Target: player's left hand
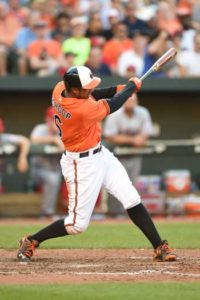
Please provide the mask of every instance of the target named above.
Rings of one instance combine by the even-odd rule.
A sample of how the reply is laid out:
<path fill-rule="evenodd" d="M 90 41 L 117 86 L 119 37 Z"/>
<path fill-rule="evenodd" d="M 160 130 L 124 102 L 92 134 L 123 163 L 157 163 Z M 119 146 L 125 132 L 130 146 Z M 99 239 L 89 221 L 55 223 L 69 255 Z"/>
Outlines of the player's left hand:
<path fill-rule="evenodd" d="M 137 93 L 140 89 L 142 85 L 142 81 L 137 77 L 132 77 L 128 80 L 131 82 L 133 82 L 136 86 L 136 91 Z"/>

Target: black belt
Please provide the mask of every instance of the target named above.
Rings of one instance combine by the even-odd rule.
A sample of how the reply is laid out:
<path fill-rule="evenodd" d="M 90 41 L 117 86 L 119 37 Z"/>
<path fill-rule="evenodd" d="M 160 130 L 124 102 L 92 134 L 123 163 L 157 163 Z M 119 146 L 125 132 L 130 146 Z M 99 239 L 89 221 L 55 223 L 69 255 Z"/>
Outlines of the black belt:
<path fill-rule="evenodd" d="M 83 152 L 79 154 L 79 158 L 81 158 L 88 157 L 90 153 L 89 151 L 85 151 L 87 152 Z M 102 146 L 100 145 L 98 148 L 94 149 L 92 153 L 93 155 L 101 151 L 102 150 Z M 63 153 L 66 155 L 66 152 Z"/>
<path fill-rule="evenodd" d="M 81 158 L 90 156 L 89 155 L 89 151 L 85 152 L 83 152 L 79 154 L 80 159 Z M 95 149 L 96 150 L 93 150 L 92 154 L 95 154 L 101 151 L 102 147 L 101 145 L 100 147 Z"/>

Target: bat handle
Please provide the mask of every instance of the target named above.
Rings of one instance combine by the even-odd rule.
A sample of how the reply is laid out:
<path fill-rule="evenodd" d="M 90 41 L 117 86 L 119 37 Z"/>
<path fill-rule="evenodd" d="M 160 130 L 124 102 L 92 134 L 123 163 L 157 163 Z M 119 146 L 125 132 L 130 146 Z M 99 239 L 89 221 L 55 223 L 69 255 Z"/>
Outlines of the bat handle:
<path fill-rule="evenodd" d="M 154 72 L 153 68 L 151 68 L 141 76 L 140 79 L 142 81 L 152 73 Z"/>

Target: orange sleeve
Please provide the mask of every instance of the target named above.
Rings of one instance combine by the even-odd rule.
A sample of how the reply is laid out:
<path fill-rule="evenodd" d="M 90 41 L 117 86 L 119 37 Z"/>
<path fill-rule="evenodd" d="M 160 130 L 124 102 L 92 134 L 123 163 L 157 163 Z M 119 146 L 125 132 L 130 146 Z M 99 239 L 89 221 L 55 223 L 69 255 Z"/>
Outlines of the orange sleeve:
<path fill-rule="evenodd" d="M 28 47 L 28 56 L 30 57 L 37 56 L 37 47 L 34 41 L 33 43 L 31 43 Z"/>
<path fill-rule="evenodd" d="M 108 105 L 106 100 L 104 99 L 102 100 L 96 101 L 90 100 L 87 102 L 83 111 L 83 119 L 84 123 L 90 125 L 93 123 L 102 121 L 109 113 L 110 112 L 109 105 Z"/>

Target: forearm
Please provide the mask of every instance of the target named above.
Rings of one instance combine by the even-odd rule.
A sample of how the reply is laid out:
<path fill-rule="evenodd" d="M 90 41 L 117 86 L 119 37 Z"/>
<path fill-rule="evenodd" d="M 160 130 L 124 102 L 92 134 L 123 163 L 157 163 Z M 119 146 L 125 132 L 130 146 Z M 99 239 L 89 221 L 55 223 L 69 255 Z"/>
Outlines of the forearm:
<path fill-rule="evenodd" d="M 132 136 L 125 134 L 119 134 L 111 136 L 105 138 L 106 140 L 107 141 L 113 144 L 125 146 L 123 145 L 130 145 L 134 147 L 142 147 L 146 145 L 148 138 L 148 137 L 142 134 L 137 134 L 139 135 Z"/>
<path fill-rule="evenodd" d="M 61 151 L 65 150 L 64 149 L 64 145 L 61 140 L 59 136 L 45 136 L 43 137 L 38 136 L 34 137 L 31 137 L 31 142 L 34 144 L 52 144 L 56 146 Z"/>
<path fill-rule="evenodd" d="M 110 99 L 106 99 L 108 104 L 110 108 L 110 114 L 118 110 L 126 101 L 134 92 L 137 92 L 138 88 L 134 82 L 133 81 L 129 81 L 131 82 L 128 82 L 124 89 L 120 92 L 118 93 Z"/>
<path fill-rule="evenodd" d="M 99 88 L 95 89 L 92 93 L 92 96 L 97 100 L 105 98 L 110 98 L 114 96 L 117 91 L 117 87 L 115 86 L 116 87 L 112 86 L 114 87 L 104 88 Z"/>
<path fill-rule="evenodd" d="M 30 61 L 31 68 L 35 70 L 43 68 L 47 68 L 48 66 L 48 62 L 45 60 L 40 60 L 39 58 L 33 57 L 35 58 L 31 58 Z"/>
<path fill-rule="evenodd" d="M 162 31 L 157 38 L 154 39 L 150 44 L 148 48 L 148 53 L 151 55 L 156 55 L 160 54 L 164 51 L 166 39 L 168 35 L 166 32 Z"/>
<path fill-rule="evenodd" d="M 116 85 L 118 86 L 114 86 L 107 88 L 99 88 L 95 89 L 92 93 L 92 96 L 97 100 L 99 100 L 105 98 L 110 98 L 112 97 L 117 93 L 122 90 L 125 86 L 126 85 Z"/>
<path fill-rule="evenodd" d="M 111 136 L 109 137 L 105 137 L 105 140 L 113 144 L 120 145 L 132 145 L 133 143 L 133 138 L 134 137 L 123 134 L 120 134 L 118 135 Z"/>
<path fill-rule="evenodd" d="M 39 137 L 41 136 L 37 136 L 35 137 L 31 137 L 31 142 L 35 144 L 55 144 L 55 137 L 53 136 L 45 136 Z"/>
<path fill-rule="evenodd" d="M 30 148 L 30 143 L 28 138 L 24 137 L 23 137 L 19 145 L 20 148 L 19 159 L 24 158 L 26 158 L 28 155 Z"/>

